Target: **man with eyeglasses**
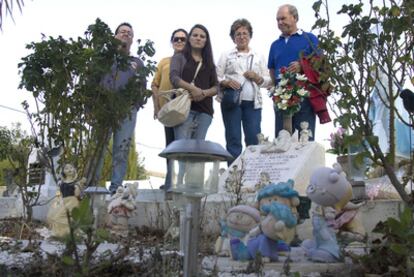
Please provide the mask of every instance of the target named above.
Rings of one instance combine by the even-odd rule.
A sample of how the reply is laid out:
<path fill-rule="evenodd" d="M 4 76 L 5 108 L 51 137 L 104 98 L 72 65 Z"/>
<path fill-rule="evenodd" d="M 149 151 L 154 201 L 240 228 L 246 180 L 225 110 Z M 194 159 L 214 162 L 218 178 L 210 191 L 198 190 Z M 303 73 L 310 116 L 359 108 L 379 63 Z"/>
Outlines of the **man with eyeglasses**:
<path fill-rule="evenodd" d="M 112 134 L 113 135 L 112 166 L 111 184 L 109 188 L 111 194 L 114 194 L 119 186 L 121 186 L 127 169 L 128 154 L 134 133 L 136 122 L 137 113 L 140 107 L 140 103 L 135 103 L 131 108 L 130 112 L 120 123 L 118 128 L 111 131 L 108 136 L 108 143 Z M 129 56 L 128 59 L 128 67 L 120 69 L 118 63 L 114 63 L 109 74 L 105 75 L 103 79 L 103 86 L 116 92 L 119 92 L 124 89 L 132 77 L 134 77 L 140 68 L 144 67 L 143 61 L 136 57 L 130 56 L 130 51 L 133 40 L 134 34 L 132 26 L 128 23 L 124 22 L 117 27 L 115 33 L 115 38 L 121 41 L 120 50 Z M 99 181 L 103 165 L 104 158 L 104 154 L 103 152 L 99 158 L 97 168 L 94 179 L 95 184 Z M 146 87 L 146 81 L 143 77 L 141 84 L 144 90 Z"/>

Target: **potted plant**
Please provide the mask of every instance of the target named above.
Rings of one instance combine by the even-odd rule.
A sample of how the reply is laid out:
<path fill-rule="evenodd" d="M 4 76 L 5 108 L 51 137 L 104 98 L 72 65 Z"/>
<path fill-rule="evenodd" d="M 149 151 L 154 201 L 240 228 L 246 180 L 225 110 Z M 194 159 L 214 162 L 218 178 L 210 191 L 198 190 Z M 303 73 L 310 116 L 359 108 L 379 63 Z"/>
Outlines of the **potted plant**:
<path fill-rule="evenodd" d="M 355 138 L 351 135 L 347 134 L 346 129 L 340 127 L 334 132 L 330 134 L 330 146 L 333 147 L 326 152 L 337 155 L 337 161 L 341 166 L 343 170 L 346 174 L 348 179 L 352 184 L 353 188 L 354 199 L 361 199 L 366 197 L 365 189 L 365 185 L 364 181 L 366 168 L 360 149 L 361 147 L 355 142 Z"/>

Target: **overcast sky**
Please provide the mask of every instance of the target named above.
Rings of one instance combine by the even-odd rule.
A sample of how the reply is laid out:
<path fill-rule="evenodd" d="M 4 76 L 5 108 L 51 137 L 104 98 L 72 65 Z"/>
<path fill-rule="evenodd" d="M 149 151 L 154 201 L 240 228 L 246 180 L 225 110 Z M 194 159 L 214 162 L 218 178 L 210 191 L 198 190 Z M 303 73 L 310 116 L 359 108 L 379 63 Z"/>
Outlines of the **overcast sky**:
<path fill-rule="evenodd" d="M 280 34 L 275 21 L 277 7 L 288 2 L 298 7 L 299 13 L 299 28 L 309 31 L 315 20 L 312 8 L 313 1 L 286 1 L 264 0 L 257 1 L 245 0 L 230 1 L 216 0 L 152 0 L 148 1 L 128 0 L 73 0 L 69 1 L 51 0 L 25 1 L 22 13 L 14 9 L 14 23 L 8 15 L 3 22 L 3 31 L 0 35 L 0 70 L 1 74 L 0 91 L 0 126 L 10 126 L 14 122 L 21 122 L 24 129 L 30 130 L 25 114 L 5 108 L 6 107 L 22 111 L 21 101 L 32 98 L 30 93 L 17 89 L 19 82 L 17 65 L 21 58 L 28 54 L 24 46 L 33 41 L 40 41 L 42 33 L 49 37 L 61 35 L 65 38 L 82 36 L 88 25 L 93 24 L 97 16 L 114 30 L 119 23 L 126 21 L 133 25 L 136 39 L 150 39 L 155 42 L 156 54 L 154 58 L 157 61 L 173 53 L 169 40 L 172 30 L 179 28 L 190 29 L 196 22 L 206 26 L 210 33 L 214 57 L 216 62 L 222 52 L 234 46 L 229 36 L 230 25 L 238 18 L 247 18 L 253 26 L 253 36 L 250 46 L 267 57 L 270 45 Z M 136 130 L 137 150 L 144 159 L 146 168 L 150 170 L 165 171 L 164 160 L 158 156 L 164 147 L 164 133 L 162 125 L 153 119 L 153 105 L 150 100 L 143 110 L 139 110 Z M 219 105 L 214 101 L 215 112 L 213 121 L 206 138 L 225 145 L 224 130 Z M 274 116 L 272 104 L 264 90 L 264 105 L 262 117 L 262 132 L 273 140 L 274 128 Z M 328 136 L 333 129 L 333 124 L 317 125 L 316 132 L 316 140 L 326 145 Z M 353 1 L 335 1 L 331 3 L 332 11 L 337 11 L 343 3 L 348 3 Z M 335 17 L 334 25 L 339 31 L 345 20 Z M 333 160 L 328 158 L 328 163 Z"/>

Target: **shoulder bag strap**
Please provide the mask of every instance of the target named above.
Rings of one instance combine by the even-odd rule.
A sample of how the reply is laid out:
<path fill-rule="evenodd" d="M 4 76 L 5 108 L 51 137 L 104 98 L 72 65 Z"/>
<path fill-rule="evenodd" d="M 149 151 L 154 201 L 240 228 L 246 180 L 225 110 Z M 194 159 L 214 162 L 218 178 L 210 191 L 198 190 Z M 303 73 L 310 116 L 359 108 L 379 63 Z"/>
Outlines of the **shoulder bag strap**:
<path fill-rule="evenodd" d="M 195 85 L 194 84 L 195 80 L 198 74 L 200 69 L 201 69 L 202 63 L 202 61 L 200 61 L 195 72 L 195 74 L 192 81 L 191 80 L 191 84 Z"/>
<path fill-rule="evenodd" d="M 253 61 L 254 57 L 254 55 L 253 53 L 250 57 L 249 70 L 252 70 Z"/>

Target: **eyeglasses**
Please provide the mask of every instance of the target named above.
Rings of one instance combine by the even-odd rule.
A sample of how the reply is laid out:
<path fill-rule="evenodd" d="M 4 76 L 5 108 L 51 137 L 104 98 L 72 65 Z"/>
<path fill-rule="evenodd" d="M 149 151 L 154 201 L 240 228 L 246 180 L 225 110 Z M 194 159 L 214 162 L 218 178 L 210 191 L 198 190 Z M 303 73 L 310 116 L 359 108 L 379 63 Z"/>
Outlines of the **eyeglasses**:
<path fill-rule="evenodd" d="M 125 34 L 130 37 L 134 36 L 132 35 L 134 34 L 130 31 L 126 30 L 122 30 L 117 33 L 124 35 Z"/>
<path fill-rule="evenodd" d="M 186 38 L 184 37 L 174 37 L 173 40 L 174 43 L 181 42 L 186 42 Z"/>
<path fill-rule="evenodd" d="M 239 33 L 235 33 L 235 37 L 249 36 L 251 35 L 247 32 L 241 32 Z"/>

